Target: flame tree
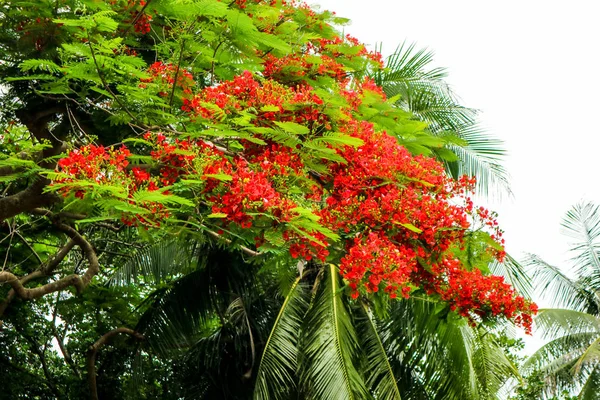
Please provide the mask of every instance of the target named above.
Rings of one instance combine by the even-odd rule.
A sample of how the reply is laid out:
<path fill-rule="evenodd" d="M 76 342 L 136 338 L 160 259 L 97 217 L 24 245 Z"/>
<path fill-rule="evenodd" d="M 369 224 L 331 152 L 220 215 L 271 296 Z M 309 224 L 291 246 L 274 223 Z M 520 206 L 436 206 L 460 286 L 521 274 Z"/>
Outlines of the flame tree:
<path fill-rule="evenodd" d="M 399 97 L 388 98 L 370 77 L 384 70 L 381 57 L 350 36 L 342 36 L 334 26 L 344 20 L 293 1 L 152 0 L 148 1 L 45 0 L 37 2 L 5 1 L 1 10 L 2 137 L 0 167 L 4 265 L 0 277 L 5 296 L 0 308 L 10 328 L 27 330 L 18 311 L 30 300 L 56 298 L 53 310 L 38 309 L 38 315 L 52 315 L 54 330 L 72 305 L 111 279 L 111 292 L 134 290 L 140 300 L 126 319 L 136 330 L 109 324 L 86 363 L 91 398 L 98 398 L 95 364 L 96 352 L 117 332 L 145 342 L 137 350 L 164 354 L 183 346 L 176 331 L 187 322 L 192 354 L 214 344 L 217 360 L 205 361 L 201 374 L 204 396 L 287 398 L 294 394 L 312 398 L 400 398 L 399 378 L 389 362 L 390 344 L 380 338 L 377 314 L 402 298 L 424 299 L 436 305 L 435 315 L 462 319 L 472 326 L 500 317 L 530 331 L 535 307 L 501 278 L 489 274 L 488 263 L 504 261 L 503 239 L 494 214 L 473 205 L 474 177 L 450 178 L 442 163 L 457 161 L 451 150 L 464 144 L 460 136 L 433 134 L 419 118 L 397 107 Z M 211 384 L 210 374 L 229 376 L 251 390 Z M 186 289 L 184 304 L 168 301 L 175 291 Z M 46 385 L 59 397 L 61 388 L 45 375 Z M 232 343 L 213 342 L 215 333 L 232 338 Z M 225 360 L 229 354 L 239 354 L 234 363 Z"/>

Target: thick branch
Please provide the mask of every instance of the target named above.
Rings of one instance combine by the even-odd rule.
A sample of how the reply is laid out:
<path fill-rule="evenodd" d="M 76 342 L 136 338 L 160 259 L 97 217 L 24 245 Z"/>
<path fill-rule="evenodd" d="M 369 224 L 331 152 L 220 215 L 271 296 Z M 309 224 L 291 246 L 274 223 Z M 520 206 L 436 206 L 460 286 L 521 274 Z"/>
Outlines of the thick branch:
<path fill-rule="evenodd" d="M 47 179 L 42 177 L 38 177 L 35 182 L 25 189 L 17 193 L 0 199 L 0 222 L 6 219 L 38 207 L 49 206 L 60 199 L 57 195 L 49 193 L 43 193 L 43 190 L 50 181 Z"/>
<path fill-rule="evenodd" d="M 62 261 L 75 245 L 75 241 L 71 239 L 67 244 L 63 247 L 50 259 L 45 263 L 41 265 L 39 269 L 31 273 L 24 277 L 20 278 L 21 285 L 24 285 L 28 282 L 35 279 L 48 276 L 52 274 L 56 268 Z M 0 317 L 4 314 L 5 310 L 15 297 L 16 292 L 13 288 L 8 293 L 6 298 L 0 305 Z"/>
<path fill-rule="evenodd" d="M 99 339 L 89 348 L 87 359 L 88 382 L 90 389 L 90 398 L 93 400 L 98 400 L 95 363 L 97 354 L 101 347 L 103 346 L 115 336 L 122 333 L 129 335 L 138 340 L 144 340 L 144 336 L 141 334 L 129 328 L 117 328 L 105 334 Z"/>
<path fill-rule="evenodd" d="M 63 290 L 70 286 L 74 286 L 79 294 L 90 283 L 93 278 L 99 271 L 99 262 L 95 251 L 91 244 L 78 232 L 73 228 L 59 221 L 53 213 L 47 210 L 36 210 L 36 213 L 49 217 L 53 222 L 56 227 L 67 234 L 71 239 L 72 242 L 80 247 L 87 259 L 89 264 L 88 268 L 83 275 L 73 274 L 42 286 L 34 288 L 25 288 L 21 280 L 13 274 L 7 271 L 0 272 L 0 283 L 4 282 L 9 283 L 18 296 L 26 300 L 36 299 L 47 294 Z M 74 245 L 69 242 L 65 247 L 61 249 L 53 261 L 49 263 L 50 267 L 43 268 L 31 274 L 32 276 L 28 280 L 49 274 L 71 249 Z"/>

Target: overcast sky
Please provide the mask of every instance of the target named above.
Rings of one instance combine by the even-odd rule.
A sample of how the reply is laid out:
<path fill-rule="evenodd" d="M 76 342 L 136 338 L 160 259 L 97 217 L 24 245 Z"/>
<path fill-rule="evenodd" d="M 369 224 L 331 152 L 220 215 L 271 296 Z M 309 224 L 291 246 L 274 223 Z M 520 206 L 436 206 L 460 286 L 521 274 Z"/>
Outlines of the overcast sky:
<path fill-rule="evenodd" d="M 568 239 L 560 233 L 560 221 L 570 206 L 583 199 L 600 202 L 599 167 L 600 133 L 595 120 L 599 114 L 600 73 L 598 6 L 596 1 L 506 0 L 500 2 L 461 0 L 384 1 L 380 0 L 318 0 L 311 2 L 352 20 L 344 30 L 369 45 L 382 42 L 384 54 L 389 54 L 404 41 L 435 51 L 434 67 L 446 67 L 449 73 L 448 82 L 466 106 L 479 109 L 481 123 L 492 134 L 504 140 L 509 154 L 505 164 L 509 172 L 514 198 L 490 206 L 500 213 L 499 220 L 505 231 L 508 252 L 521 259 L 524 252 L 535 253 L 554 265 L 566 264 Z"/>

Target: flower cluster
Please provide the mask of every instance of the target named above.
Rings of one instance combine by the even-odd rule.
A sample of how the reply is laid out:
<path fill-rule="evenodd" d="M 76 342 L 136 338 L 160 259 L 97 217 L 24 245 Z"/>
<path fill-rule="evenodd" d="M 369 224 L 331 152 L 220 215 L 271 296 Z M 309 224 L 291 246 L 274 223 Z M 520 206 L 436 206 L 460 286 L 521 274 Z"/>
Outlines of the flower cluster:
<path fill-rule="evenodd" d="M 340 270 L 344 278 L 348 280 L 352 297 L 356 299 L 359 295 L 359 284 L 364 281 L 364 287 L 370 292 L 376 292 L 381 288 L 393 298 L 400 292 L 404 297 L 408 297 L 410 290 L 409 286 L 411 274 L 417 267 L 416 254 L 411 247 L 395 244 L 382 232 L 371 232 L 367 235 L 355 238 L 349 245 L 346 255 L 341 259 Z"/>
<path fill-rule="evenodd" d="M 84 199 L 87 193 L 92 193 L 95 187 L 112 184 L 116 181 L 120 183 L 121 192 L 118 197 L 126 199 L 128 203 L 147 210 L 152 217 L 148 218 L 138 213 L 123 212 L 120 219 L 127 225 L 139 224 L 155 226 L 160 224 L 160 219 L 167 217 L 169 213 L 162 205 L 152 201 L 145 201 L 139 202 L 134 199 L 134 194 L 143 191 L 153 191 L 158 190 L 158 179 L 150 174 L 147 170 L 137 167 L 130 168 L 128 158 L 132 153 L 124 146 L 117 149 L 93 145 L 87 145 L 69 152 L 66 157 L 59 160 L 57 167 L 59 174 L 53 184 L 64 197 L 69 196 L 72 192 L 77 199 Z"/>
<path fill-rule="evenodd" d="M 444 261 L 445 270 L 444 279 L 438 286 L 437 291 L 441 294 L 441 298 L 449 303 L 451 309 L 468 318 L 473 325 L 475 321 L 473 315 L 483 318 L 489 315 L 494 316 L 502 315 L 508 319 L 514 320 L 515 324 L 525 327 L 526 333 L 531 334 L 532 314 L 537 313 L 537 305 L 517 295 L 512 287 L 504 282 L 504 278 L 499 276 L 484 276 L 478 268 L 470 271 L 465 270 L 456 259 L 448 259 Z"/>
<path fill-rule="evenodd" d="M 233 79 L 216 86 L 207 88 L 191 99 L 184 98 L 182 110 L 193 115 L 215 121 L 221 120 L 225 116 L 253 109 L 256 116 L 254 123 L 258 126 L 270 126 L 270 121 L 291 122 L 310 125 L 313 127 L 328 124 L 328 118 L 323 112 L 323 100 L 308 86 L 287 87 L 275 81 L 268 80 L 260 83 L 248 70 Z"/>
<path fill-rule="evenodd" d="M 151 76 L 150 78 L 142 79 L 141 87 L 143 88 L 148 87 L 144 84 L 153 82 L 170 89 L 174 86 L 183 89 L 184 96 L 192 93 L 192 88 L 195 84 L 192 74 L 188 71 L 186 69 L 180 68 L 172 64 L 167 64 L 159 61 L 152 64 L 148 69 L 148 71 Z M 170 94 L 164 91 L 160 91 L 158 95 L 165 97 Z"/>

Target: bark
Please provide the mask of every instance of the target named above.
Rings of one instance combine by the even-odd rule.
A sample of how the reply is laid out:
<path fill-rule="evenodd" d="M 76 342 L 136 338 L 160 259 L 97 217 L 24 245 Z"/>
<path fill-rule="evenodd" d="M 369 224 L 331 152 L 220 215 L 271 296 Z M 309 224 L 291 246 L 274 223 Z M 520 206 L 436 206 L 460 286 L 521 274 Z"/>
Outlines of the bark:
<path fill-rule="evenodd" d="M 143 335 L 131 329 L 121 327 L 108 332 L 99 339 L 88 349 L 87 362 L 88 382 L 90 390 L 90 398 L 93 400 L 98 400 L 97 384 L 95 363 L 97 354 L 100 349 L 115 336 L 122 333 L 129 335 L 140 341 L 145 339 Z"/>
<path fill-rule="evenodd" d="M 35 182 L 25 189 L 17 193 L 0 199 L 0 222 L 19 214 L 33 209 L 39 207 L 47 207 L 59 201 L 60 199 L 56 194 L 50 193 L 43 193 L 44 189 L 50 181 L 46 178 L 39 176 L 35 181 Z"/>

